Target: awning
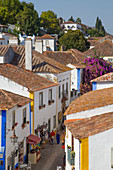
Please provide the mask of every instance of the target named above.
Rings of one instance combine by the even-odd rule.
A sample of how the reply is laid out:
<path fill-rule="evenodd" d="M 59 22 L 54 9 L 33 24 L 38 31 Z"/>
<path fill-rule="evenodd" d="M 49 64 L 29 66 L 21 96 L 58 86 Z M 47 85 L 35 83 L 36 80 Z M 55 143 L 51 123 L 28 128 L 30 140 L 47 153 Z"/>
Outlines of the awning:
<path fill-rule="evenodd" d="M 26 143 L 33 144 L 39 144 L 39 143 L 41 140 L 42 139 L 32 134 L 30 134 L 26 139 Z"/>

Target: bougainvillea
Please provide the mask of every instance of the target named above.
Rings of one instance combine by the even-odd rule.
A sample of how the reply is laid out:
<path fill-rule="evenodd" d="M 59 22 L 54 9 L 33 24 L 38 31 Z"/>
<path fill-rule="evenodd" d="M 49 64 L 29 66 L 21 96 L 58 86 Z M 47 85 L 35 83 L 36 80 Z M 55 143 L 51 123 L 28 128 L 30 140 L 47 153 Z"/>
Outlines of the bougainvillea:
<path fill-rule="evenodd" d="M 112 65 L 111 65 L 106 61 L 102 58 L 99 57 L 99 55 L 95 55 L 95 56 L 87 58 L 84 61 L 84 63 L 86 67 L 84 68 L 82 76 L 82 81 L 80 86 L 80 90 L 81 94 L 83 94 L 87 92 L 92 90 L 92 85 L 91 80 L 92 80 L 107 73 L 112 72 L 113 72 L 113 70 Z"/>

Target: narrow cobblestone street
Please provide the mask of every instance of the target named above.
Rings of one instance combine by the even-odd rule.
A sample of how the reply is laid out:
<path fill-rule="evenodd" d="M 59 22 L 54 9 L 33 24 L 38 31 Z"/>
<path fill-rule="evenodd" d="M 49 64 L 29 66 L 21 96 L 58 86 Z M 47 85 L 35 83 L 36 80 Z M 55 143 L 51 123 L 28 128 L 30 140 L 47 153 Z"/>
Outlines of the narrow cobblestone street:
<path fill-rule="evenodd" d="M 52 145 L 48 143 L 45 144 L 45 149 L 42 149 L 41 152 L 41 158 L 37 163 L 37 164 L 32 165 L 31 168 L 33 170 L 57 170 L 57 166 L 63 166 L 63 154 L 64 152 L 62 148 L 61 147 L 62 145 L 60 141 L 60 144 L 57 145 L 55 138 L 54 140 L 54 144 Z"/>

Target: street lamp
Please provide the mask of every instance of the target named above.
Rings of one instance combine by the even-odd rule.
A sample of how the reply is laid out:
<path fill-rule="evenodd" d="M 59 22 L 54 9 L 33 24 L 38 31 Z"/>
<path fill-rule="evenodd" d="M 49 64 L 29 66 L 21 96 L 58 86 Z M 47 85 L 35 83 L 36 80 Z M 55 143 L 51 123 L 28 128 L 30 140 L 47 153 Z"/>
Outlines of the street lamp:
<path fill-rule="evenodd" d="M 18 138 L 15 133 L 15 129 L 13 132 L 13 134 L 10 138 L 12 143 L 17 143 Z"/>

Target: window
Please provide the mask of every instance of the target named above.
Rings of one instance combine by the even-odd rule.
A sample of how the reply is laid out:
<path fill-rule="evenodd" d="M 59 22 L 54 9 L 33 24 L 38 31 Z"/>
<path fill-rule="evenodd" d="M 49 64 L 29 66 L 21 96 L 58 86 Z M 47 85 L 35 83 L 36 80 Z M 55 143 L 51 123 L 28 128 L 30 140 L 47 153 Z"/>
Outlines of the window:
<path fill-rule="evenodd" d="M 12 127 L 16 126 L 15 125 L 15 111 L 13 111 L 12 114 Z"/>
<path fill-rule="evenodd" d="M 23 109 L 23 124 L 26 124 L 26 109 L 27 108 Z"/>
<path fill-rule="evenodd" d="M 62 86 L 62 98 L 64 98 L 64 83 Z"/>
<path fill-rule="evenodd" d="M 66 82 L 66 95 L 68 95 L 68 82 Z"/>
<path fill-rule="evenodd" d="M 57 115 L 53 116 L 53 128 L 57 127 L 56 126 L 56 116 Z"/>
<path fill-rule="evenodd" d="M 40 92 L 39 95 L 39 106 L 43 106 L 43 92 Z"/>
<path fill-rule="evenodd" d="M 46 40 L 45 44 L 48 45 L 49 45 L 49 40 Z"/>
<path fill-rule="evenodd" d="M 49 101 L 52 101 L 52 89 L 49 89 Z"/>
<path fill-rule="evenodd" d="M 61 86 L 59 86 L 59 91 L 58 89 L 59 93 L 59 99 L 61 96 Z"/>

